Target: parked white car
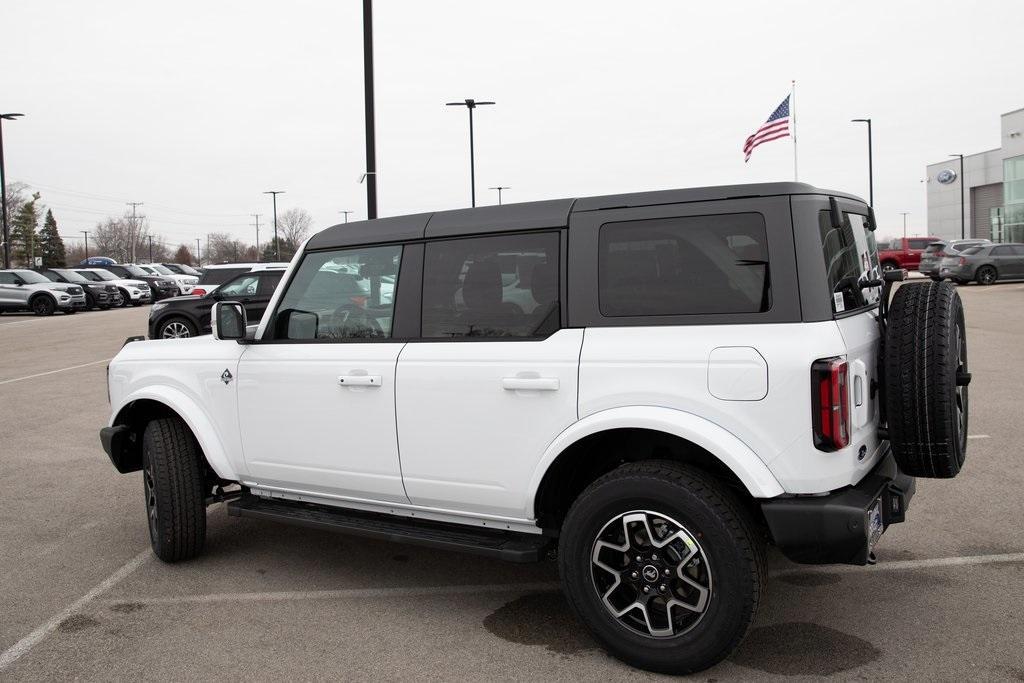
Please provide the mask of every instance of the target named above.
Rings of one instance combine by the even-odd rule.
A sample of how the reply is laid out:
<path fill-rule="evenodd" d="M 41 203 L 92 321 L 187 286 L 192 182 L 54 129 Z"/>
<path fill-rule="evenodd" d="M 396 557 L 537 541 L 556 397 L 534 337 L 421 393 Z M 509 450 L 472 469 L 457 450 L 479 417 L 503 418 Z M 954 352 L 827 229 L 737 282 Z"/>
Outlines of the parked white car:
<path fill-rule="evenodd" d="M 198 282 L 198 277 L 195 276 L 176 273 L 160 264 L 139 264 L 139 267 L 155 276 L 164 277 L 175 281 L 182 295 L 188 295 L 192 293 L 194 287 Z"/>
<path fill-rule="evenodd" d="M 125 306 L 131 305 L 138 306 L 152 301 L 152 294 L 149 284 L 140 280 L 119 278 L 109 271 L 101 268 L 76 268 L 75 271 L 84 277 L 97 282 L 109 282 L 117 286 L 122 296 Z"/>
<path fill-rule="evenodd" d="M 890 286 L 907 274 L 899 269 L 880 277 L 873 211 L 859 198 L 794 182 L 639 193 L 464 209 L 338 225 L 312 236 L 290 265 L 251 337 L 242 304 L 222 298 L 212 308 L 213 336 L 128 343 L 108 365 L 111 420 L 100 432 L 102 445 L 119 473 L 143 471 L 146 518 L 155 555 L 169 562 L 195 557 L 205 545 L 206 504 L 225 499 L 228 513 L 526 562 L 556 554 L 564 591 L 581 624 L 614 656 L 648 670 L 676 674 L 697 672 L 727 658 L 744 637 L 766 588 L 765 546 L 772 543 L 794 562 L 869 564 L 886 528 L 905 520 L 917 477 L 955 477 L 965 462 L 969 381 L 963 308 L 954 286 L 944 282 L 903 283 L 890 300 Z"/>

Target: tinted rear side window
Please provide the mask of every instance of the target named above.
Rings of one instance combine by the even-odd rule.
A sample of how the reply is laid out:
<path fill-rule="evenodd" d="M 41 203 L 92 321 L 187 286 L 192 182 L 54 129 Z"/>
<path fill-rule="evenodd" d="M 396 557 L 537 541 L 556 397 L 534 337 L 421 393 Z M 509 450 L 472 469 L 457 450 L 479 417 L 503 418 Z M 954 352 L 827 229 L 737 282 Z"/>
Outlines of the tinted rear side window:
<path fill-rule="evenodd" d="M 926 254 L 932 254 L 944 251 L 947 245 L 943 243 L 933 243 L 929 244 L 925 251 Z"/>
<path fill-rule="evenodd" d="M 249 272 L 252 268 L 244 267 L 238 268 L 217 268 L 205 269 L 199 279 L 199 285 L 203 284 L 220 285 L 243 273 Z"/>
<path fill-rule="evenodd" d="M 860 286 L 861 279 L 874 279 L 878 266 L 877 245 L 863 215 L 843 212 L 844 221 L 841 228 L 833 228 L 829 211 L 820 211 L 819 223 L 826 269 L 826 280 L 832 300 L 834 313 L 838 313 L 876 303 L 880 297 L 878 288 L 865 289 Z"/>
<path fill-rule="evenodd" d="M 543 337 L 558 330 L 560 318 L 559 287 L 559 237 L 557 232 L 449 240 L 427 243 L 425 253 L 423 291 L 422 336 L 428 338 L 494 337 Z"/>
<path fill-rule="evenodd" d="M 926 249 L 929 245 L 931 241 L 924 239 L 914 239 L 912 238 L 908 240 L 910 249 L 918 250 L 922 249 Z"/>
<path fill-rule="evenodd" d="M 765 312 L 771 307 L 771 288 L 765 220 L 759 212 L 670 218 L 607 224 L 600 227 L 598 279 L 599 304 L 602 315 L 612 317 Z"/>

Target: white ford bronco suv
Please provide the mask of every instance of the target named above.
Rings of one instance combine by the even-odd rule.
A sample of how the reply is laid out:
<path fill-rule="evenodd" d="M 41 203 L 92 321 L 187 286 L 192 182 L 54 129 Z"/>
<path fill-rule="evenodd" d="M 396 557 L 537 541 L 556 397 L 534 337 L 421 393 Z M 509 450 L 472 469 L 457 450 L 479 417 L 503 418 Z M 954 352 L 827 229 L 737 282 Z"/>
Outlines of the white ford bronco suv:
<path fill-rule="evenodd" d="M 792 182 L 648 192 L 426 213 L 332 226 L 310 238 L 293 259 L 254 334 L 247 334 L 243 306 L 227 301 L 215 304 L 213 337 L 127 342 L 107 369 L 112 415 L 101 442 L 119 473 L 141 471 L 154 554 L 171 563 L 203 551 L 207 505 L 224 501 L 228 513 L 528 562 L 556 555 L 565 593 L 583 625 L 614 656 L 648 670 L 677 673 L 698 671 L 726 658 L 744 638 L 765 588 L 768 544 L 798 563 L 867 563 L 887 526 L 904 520 L 917 477 L 955 477 L 965 460 L 968 374 L 963 309 L 953 285 L 928 281 L 889 288 L 905 271 L 880 274 L 871 208 L 855 197 Z"/>

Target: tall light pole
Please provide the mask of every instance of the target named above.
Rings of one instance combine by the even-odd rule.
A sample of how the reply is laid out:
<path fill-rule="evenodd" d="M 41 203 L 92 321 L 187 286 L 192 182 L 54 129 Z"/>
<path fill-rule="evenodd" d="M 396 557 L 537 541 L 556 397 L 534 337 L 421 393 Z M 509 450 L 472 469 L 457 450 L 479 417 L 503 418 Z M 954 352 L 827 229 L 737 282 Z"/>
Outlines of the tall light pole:
<path fill-rule="evenodd" d="M 344 223 L 348 223 L 348 215 L 354 212 L 351 210 L 343 210 L 338 212 L 344 215 Z"/>
<path fill-rule="evenodd" d="M 959 178 L 961 194 L 960 209 L 961 207 L 961 239 L 966 239 L 965 232 L 965 192 L 964 163 L 964 154 L 951 154 L 950 157 L 958 157 L 960 162 L 959 174 Z"/>
<path fill-rule="evenodd" d="M 2 124 L 4 120 L 12 121 L 25 115 L 19 113 L 4 113 L 0 115 L 0 196 L 0 210 L 2 226 L 3 258 L 3 262 L 4 268 L 10 268 L 10 244 L 7 203 L 6 190 L 6 176 L 4 166 L 3 139 L 2 134 Z"/>
<path fill-rule="evenodd" d="M 136 211 L 137 207 L 144 204 L 141 202 L 128 202 L 125 204 L 131 206 L 132 210 L 132 223 L 129 238 L 129 248 L 130 252 L 129 257 L 133 264 L 135 261 L 135 247 L 137 236 L 137 232 Z"/>
<path fill-rule="evenodd" d="M 250 214 L 255 218 L 256 240 L 256 259 L 258 263 L 260 261 L 259 242 L 259 219 L 262 214 Z"/>
<path fill-rule="evenodd" d="M 278 222 L 276 202 L 276 196 L 279 194 L 284 193 L 284 191 L 265 191 L 264 194 L 271 194 L 273 199 L 274 232 L 274 238 L 277 262 L 281 260 L 280 251 L 280 245 L 278 237 Z"/>
<path fill-rule="evenodd" d="M 200 238 L 196 238 L 196 243 L 197 249 L 196 253 L 197 263 L 198 266 L 201 266 L 201 257 L 200 242 Z"/>
<path fill-rule="evenodd" d="M 907 217 L 909 214 L 909 212 L 899 212 L 903 217 L 903 237 L 907 239 Z"/>
<path fill-rule="evenodd" d="M 363 0 L 363 37 L 364 59 L 364 115 L 365 123 L 366 167 L 364 175 L 367 188 L 367 219 L 377 219 L 377 197 L 375 155 L 375 118 L 373 52 L 372 0 Z"/>
<path fill-rule="evenodd" d="M 474 143 L 473 120 L 473 111 L 477 106 L 494 105 L 496 102 L 488 101 L 476 101 L 473 99 L 466 99 L 462 102 L 452 102 L 446 103 L 446 106 L 464 106 L 468 109 L 469 115 L 470 164 L 471 180 L 471 206 L 475 207 L 475 166 Z"/>
<path fill-rule="evenodd" d="M 508 186 L 495 186 L 488 189 L 496 190 L 498 194 L 498 205 L 502 205 L 502 191 L 508 189 L 512 189 Z"/>
<path fill-rule="evenodd" d="M 869 205 L 873 207 L 873 157 L 872 134 L 872 121 L 869 117 L 864 119 L 854 119 L 850 122 L 863 122 L 867 124 L 868 138 L 868 151 L 869 173 Z"/>
<path fill-rule="evenodd" d="M 89 257 L 88 243 L 88 239 L 89 231 L 87 230 L 81 230 L 80 232 L 84 233 L 84 241 L 85 259 L 87 260 Z"/>

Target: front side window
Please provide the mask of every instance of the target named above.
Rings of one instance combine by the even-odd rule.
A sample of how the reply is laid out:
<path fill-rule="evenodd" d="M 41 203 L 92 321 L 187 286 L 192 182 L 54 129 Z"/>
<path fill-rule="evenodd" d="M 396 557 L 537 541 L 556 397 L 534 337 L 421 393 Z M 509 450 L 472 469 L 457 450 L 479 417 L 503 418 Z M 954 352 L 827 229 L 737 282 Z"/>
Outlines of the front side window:
<path fill-rule="evenodd" d="M 218 297 L 229 296 L 254 296 L 257 292 L 259 278 L 256 274 L 251 273 L 235 279 L 223 285 L 216 290 Z"/>
<path fill-rule="evenodd" d="M 437 339 L 476 338 L 526 338 L 547 336 L 559 328 L 560 313 L 559 294 L 559 237 L 557 233 L 509 235 L 439 241 L 426 244 L 424 269 L 422 325 L 422 337 Z"/>
<path fill-rule="evenodd" d="M 13 285 L 16 281 L 16 277 L 13 273 L 7 272 L 0 272 L 0 284 L 9 284 Z"/>
<path fill-rule="evenodd" d="M 391 337 L 396 288 L 402 252 L 401 246 L 383 246 L 315 252 L 306 254 L 279 303 L 273 326 L 273 336 L 277 339 L 306 340 L 341 340 Z"/>
<path fill-rule="evenodd" d="M 1012 247 L 1004 245 L 1005 246 L 998 246 L 993 248 L 991 252 L 991 256 L 1009 256 L 1013 255 L 1013 251 Z"/>
<path fill-rule="evenodd" d="M 600 310 L 604 316 L 642 316 L 747 313 L 765 312 L 771 308 L 771 284 L 765 221 L 760 213 L 744 213 L 681 217 L 607 224 L 600 228 L 598 281 Z"/>
<path fill-rule="evenodd" d="M 28 270 L 19 270 L 15 273 L 26 283 L 31 284 L 38 284 L 49 283 L 52 281 L 37 272 Z"/>

